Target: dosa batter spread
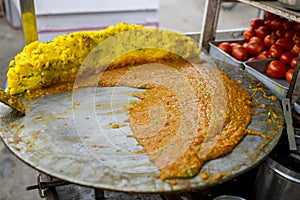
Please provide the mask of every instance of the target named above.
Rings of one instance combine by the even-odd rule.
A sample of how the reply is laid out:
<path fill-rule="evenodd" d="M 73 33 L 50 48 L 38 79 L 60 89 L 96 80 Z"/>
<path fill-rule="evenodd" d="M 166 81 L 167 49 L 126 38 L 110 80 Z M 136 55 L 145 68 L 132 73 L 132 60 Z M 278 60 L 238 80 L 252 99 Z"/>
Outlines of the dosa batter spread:
<path fill-rule="evenodd" d="M 194 66 L 184 63 L 173 63 L 173 67 L 160 64 L 149 64 L 133 67 L 127 67 L 103 72 L 99 81 L 99 86 L 126 86 L 142 88 L 147 88 L 146 92 L 141 95 L 137 95 L 141 100 L 129 109 L 130 125 L 134 136 L 143 148 L 145 152 L 161 171 L 160 176 L 161 179 L 184 177 L 191 177 L 198 173 L 204 163 L 209 160 L 225 155 L 231 152 L 236 145 L 243 139 L 248 125 L 254 112 L 250 94 L 231 79 L 223 72 L 200 65 Z"/>
<path fill-rule="evenodd" d="M 236 82 L 230 79 L 224 72 L 201 65 L 192 65 L 187 62 L 177 61 L 179 62 L 157 64 L 153 63 L 136 66 L 131 66 L 108 70 L 85 78 L 82 83 L 78 83 L 79 86 L 86 87 L 89 83 L 97 81 L 98 87 L 119 86 L 125 86 L 148 89 L 143 93 L 134 95 L 142 100 L 139 101 L 129 108 L 129 120 L 133 135 L 141 146 L 150 159 L 160 170 L 160 179 L 192 177 L 198 174 L 203 164 L 210 160 L 230 153 L 248 132 L 247 128 L 254 113 L 253 108 L 254 104 L 248 91 L 239 86 Z M 56 87 L 48 88 L 31 93 L 32 97 L 39 96 L 45 94 L 61 92 L 71 88 L 62 87 L 58 84 Z"/>

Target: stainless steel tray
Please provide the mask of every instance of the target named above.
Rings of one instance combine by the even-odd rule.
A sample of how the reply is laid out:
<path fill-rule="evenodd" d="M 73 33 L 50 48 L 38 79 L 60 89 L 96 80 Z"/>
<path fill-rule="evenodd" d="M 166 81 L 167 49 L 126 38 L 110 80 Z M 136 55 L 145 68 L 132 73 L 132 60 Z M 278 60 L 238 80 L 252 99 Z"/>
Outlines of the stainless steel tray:
<path fill-rule="evenodd" d="M 280 100 L 281 100 L 286 97 L 288 89 L 289 89 L 289 83 L 284 79 L 278 79 L 269 77 L 266 73 L 266 69 L 268 65 L 273 59 L 262 59 L 264 60 L 259 60 L 249 61 L 244 63 L 245 67 L 245 71 L 246 71 L 253 76 L 263 83 L 267 88 L 269 88 L 272 93 Z"/>
<path fill-rule="evenodd" d="M 220 60 L 237 67 L 244 69 L 244 67 L 243 62 L 236 59 L 234 57 L 218 48 L 218 45 L 223 42 L 234 42 L 241 43 L 242 45 L 243 40 L 223 40 L 221 41 L 213 41 L 209 42 L 210 47 L 209 51 L 209 55 L 214 58 Z"/>
<path fill-rule="evenodd" d="M 268 106 L 255 108 L 259 113 L 253 117 L 249 128 L 259 131 L 274 138 L 268 142 L 261 136 L 247 135 L 229 155 L 207 162 L 200 171 L 210 175 L 208 179 L 203 179 L 198 175 L 192 178 L 163 181 L 154 177 L 158 172 L 157 168 L 150 162 L 147 155 L 136 153 L 142 149 L 131 136 L 131 130 L 127 121 L 128 115 L 124 108 L 137 99 L 130 95 L 134 92 L 142 92 L 143 90 L 125 87 L 101 88 L 88 88 L 42 97 L 29 101 L 23 101 L 27 109 L 26 117 L 20 117 L 16 112 L 1 104 L 0 109 L 0 135 L 3 141 L 12 152 L 24 162 L 38 170 L 59 179 L 68 181 L 76 184 L 109 190 L 132 192 L 145 192 L 143 193 L 177 191 L 206 188 L 233 178 L 257 165 L 268 155 L 278 142 L 281 134 L 283 123 L 282 111 L 279 101 L 270 100 L 264 93 L 253 93 L 254 89 L 249 89 L 249 84 L 253 84 L 256 80 L 251 77 L 245 71 L 222 62 L 217 65 L 234 79 L 242 81 L 241 85 L 253 94 L 253 101 Z M 222 176 L 217 179 L 213 178 L 221 172 Z M 270 91 L 266 89 L 266 93 L 270 95 Z M 274 119 L 270 113 L 274 113 Z"/>

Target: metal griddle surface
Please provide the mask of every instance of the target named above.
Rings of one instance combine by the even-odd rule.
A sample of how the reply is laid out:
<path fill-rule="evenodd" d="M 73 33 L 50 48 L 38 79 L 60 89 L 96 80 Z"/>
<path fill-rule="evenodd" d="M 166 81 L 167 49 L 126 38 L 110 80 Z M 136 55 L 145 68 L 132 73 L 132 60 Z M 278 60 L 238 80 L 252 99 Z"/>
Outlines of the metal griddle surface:
<path fill-rule="evenodd" d="M 247 135 L 232 152 L 226 156 L 207 162 L 200 171 L 210 175 L 208 179 L 204 180 L 198 175 L 193 178 L 185 179 L 177 179 L 175 184 L 155 178 L 155 174 L 159 173 L 158 169 L 149 161 L 147 155 L 136 153 L 142 149 L 133 137 L 129 137 L 132 133 L 127 121 L 128 115 L 124 107 L 130 106 L 132 102 L 138 100 L 130 95 L 134 92 L 142 92 L 143 90 L 126 87 L 114 87 L 112 88 L 88 88 L 42 97 L 29 101 L 24 101 L 27 111 L 25 117 L 19 117 L 17 113 L 4 105 L 0 104 L 0 116 L 1 120 L 0 133 L 2 140 L 13 153 L 23 161 L 36 169 L 59 179 L 82 185 L 109 190 L 139 192 L 148 192 L 177 191 L 195 188 L 200 189 L 214 185 L 232 178 L 254 167 L 268 155 L 278 142 L 282 130 L 283 120 L 280 102 L 271 100 L 259 92 L 253 97 L 253 101 L 266 104 L 266 108 L 254 108 L 261 113 L 253 117 L 249 128 L 256 130 L 273 137 L 272 141 L 266 144 L 266 139 L 258 136 Z M 255 80 L 243 71 L 222 62 L 222 68 L 235 80 L 242 80 L 242 87 L 246 88 L 253 94 L 253 89 L 248 89 L 249 84 Z M 277 113 L 278 118 L 271 122 L 267 122 L 271 112 Z M 223 173 L 222 177 L 216 181 L 212 178 L 219 173 Z"/>

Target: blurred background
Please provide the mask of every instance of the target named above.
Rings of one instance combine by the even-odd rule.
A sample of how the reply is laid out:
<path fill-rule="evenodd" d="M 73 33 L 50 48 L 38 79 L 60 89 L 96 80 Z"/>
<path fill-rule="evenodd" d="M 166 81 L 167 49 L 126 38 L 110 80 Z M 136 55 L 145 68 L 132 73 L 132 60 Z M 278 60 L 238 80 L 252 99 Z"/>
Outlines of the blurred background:
<path fill-rule="evenodd" d="M 179 31 L 184 33 L 195 32 L 201 32 L 203 15 L 206 0 L 125 0 L 121 1 L 117 0 L 73 0 L 72 2 L 65 0 L 45 0 L 41 1 L 35 1 L 38 28 L 40 41 L 52 40 L 55 36 L 72 31 L 76 31 L 90 29 L 94 30 L 103 28 L 120 22 L 133 23 L 139 23 L 151 27 L 159 27 Z M 38 191 L 25 191 L 25 187 L 31 185 L 36 184 L 37 172 L 10 153 L 1 140 L 0 145 L 0 200 L 21 199 L 39 199 Z M 0 0 L 0 87 L 5 89 L 6 77 L 9 62 L 13 59 L 15 55 L 23 49 L 24 45 L 24 41 L 18 0 Z M 243 4 L 233 3 L 223 3 L 218 24 L 218 30 L 237 29 L 244 29 L 248 27 L 251 19 L 258 16 L 258 10 Z"/>

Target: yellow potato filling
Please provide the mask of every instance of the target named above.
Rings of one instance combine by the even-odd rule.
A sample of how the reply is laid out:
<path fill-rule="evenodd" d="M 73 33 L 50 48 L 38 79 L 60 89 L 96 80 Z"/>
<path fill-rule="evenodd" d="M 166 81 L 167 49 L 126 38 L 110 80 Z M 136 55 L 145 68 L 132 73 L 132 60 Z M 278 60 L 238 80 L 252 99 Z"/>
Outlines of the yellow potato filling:
<path fill-rule="evenodd" d="M 103 56 L 100 63 L 104 63 L 111 62 L 112 57 L 126 53 L 126 56 L 119 58 L 119 62 L 114 67 L 121 67 L 138 63 L 152 62 L 157 59 L 168 57 L 163 51 L 139 48 L 137 51 L 127 52 L 126 39 L 124 42 L 124 37 L 134 38 L 135 45 L 138 47 L 145 45 L 163 47 L 174 51 L 182 56 L 187 57 L 194 55 L 199 55 L 200 51 L 198 47 L 186 36 L 166 30 L 158 32 L 153 28 L 148 36 L 150 38 L 145 38 L 144 30 L 151 30 L 140 25 L 132 24 L 126 24 L 122 23 L 114 26 L 110 26 L 104 30 L 94 31 L 82 31 L 61 35 L 48 42 L 41 42 L 35 41 L 25 47 L 10 63 L 7 75 L 8 79 L 8 85 L 6 92 L 12 95 L 29 92 L 39 89 L 48 88 L 61 83 L 73 84 L 79 68 L 92 50 L 105 40 L 113 36 L 117 37 L 118 33 L 128 33 L 119 38 L 122 45 L 118 45 L 119 42 L 117 38 L 109 47 L 110 57 Z M 177 44 L 170 43 L 170 39 L 174 40 L 178 39 Z M 138 30 L 134 32 L 125 32 L 130 30 Z M 159 37 L 154 36 L 159 33 Z M 91 64 L 97 64 L 97 62 Z"/>

